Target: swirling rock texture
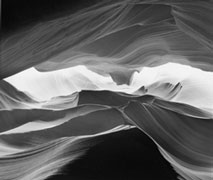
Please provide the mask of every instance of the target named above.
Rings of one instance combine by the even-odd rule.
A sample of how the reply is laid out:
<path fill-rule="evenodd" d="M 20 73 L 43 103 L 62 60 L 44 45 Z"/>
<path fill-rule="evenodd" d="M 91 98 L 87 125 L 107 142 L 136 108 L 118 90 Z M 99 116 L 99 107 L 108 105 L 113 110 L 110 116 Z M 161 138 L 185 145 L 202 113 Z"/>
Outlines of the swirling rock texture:
<path fill-rule="evenodd" d="M 84 1 L 64 3 L 66 7 L 59 6 L 60 13 L 45 11 L 49 18 L 41 18 L 43 4 L 36 5 L 32 0 L 32 5 L 25 5 L 29 10 L 33 7 L 37 13 L 38 19 L 25 19 L 26 26 L 18 27 L 21 16 L 14 21 L 8 10 L 7 18 L 3 19 L 3 25 L 1 41 L 0 70 L 0 180 L 6 180 L 81 179 L 85 180 L 98 179 L 102 180 L 125 179 L 135 180 L 139 179 L 152 180 L 160 179 L 165 180 L 213 180 L 213 53 L 213 0 L 103 0 L 97 1 L 93 0 L 89 2 Z M 46 9 L 53 9 L 60 3 L 56 1 L 47 1 Z M 8 6 L 6 2 L 2 5 L 6 12 Z M 14 9 L 20 7 L 15 3 Z"/>

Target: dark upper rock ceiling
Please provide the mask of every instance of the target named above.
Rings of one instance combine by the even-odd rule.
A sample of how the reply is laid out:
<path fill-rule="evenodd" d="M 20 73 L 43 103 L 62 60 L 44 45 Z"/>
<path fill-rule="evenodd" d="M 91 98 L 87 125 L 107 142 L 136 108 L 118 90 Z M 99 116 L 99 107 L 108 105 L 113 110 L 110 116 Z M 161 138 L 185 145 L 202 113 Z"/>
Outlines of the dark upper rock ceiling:
<path fill-rule="evenodd" d="M 24 28 L 4 36 L 1 41 L 1 59 L 0 74 L 1 78 L 5 78 L 30 67 L 35 66 L 40 71 L 49 71 L 79 65 L 85 65 L 91 69 L 101 74 L 110 74 L 115 81 L 119 84 L 128 83 L 132 73 L 140 67 L 147 66 L 154 66 L 168 62 L 177 62 L 183 64 L 188 64 L 208 71 L 212 71 L 213 43 L 213 5 L 212 1 L 154 1 L 121 1 L 109 0 L 87 3 L 76 7 L 71 5 L 75 11 L 71 9 L 62 15 L 48 19 L 38 19 L 32 24 Z M 6 28 L 12 26 L 7 24 Z"/>

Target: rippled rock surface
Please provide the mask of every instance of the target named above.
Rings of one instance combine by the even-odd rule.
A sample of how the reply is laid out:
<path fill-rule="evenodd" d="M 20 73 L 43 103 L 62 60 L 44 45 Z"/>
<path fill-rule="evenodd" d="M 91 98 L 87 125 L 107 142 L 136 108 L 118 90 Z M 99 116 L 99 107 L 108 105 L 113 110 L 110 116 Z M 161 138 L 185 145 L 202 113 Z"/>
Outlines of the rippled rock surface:
<path fill-rule="evenodd" d="M 213 27 L 213 2 L 209 0 L 182 1 L 138 0 L 104 0 L 87 3 L 81 1 L 73 3 L 63 2 L 56 8 L 52 1 L 37 5 L 32 1 L 28 7 L 34 9 L 30 15 L 34 15 L 36 8 L 43 7 L 57 10 L 44 12 L 41 8 L 40 13 L 36 18 L 25 17 L 26 25 L 21 24 L 19 17 L 12 23 L 14 17 L 8 12 L 8 19 L 3 19 L 0 58 L 0 180 L 33 180 L 82 179 L 86 180 L 95 179 L 105 180 L 124 179 L 135 180 L 139 179 L 154 180 L 158 179 L 169 180 L 213 180 L 213 174 Z M 46 14 L 47 18 L 41 18 L 42 13 Z M 7 3 L 2 8 L 6 10 Z M 54 1 L 58 6 L 60 2 Z"/>

